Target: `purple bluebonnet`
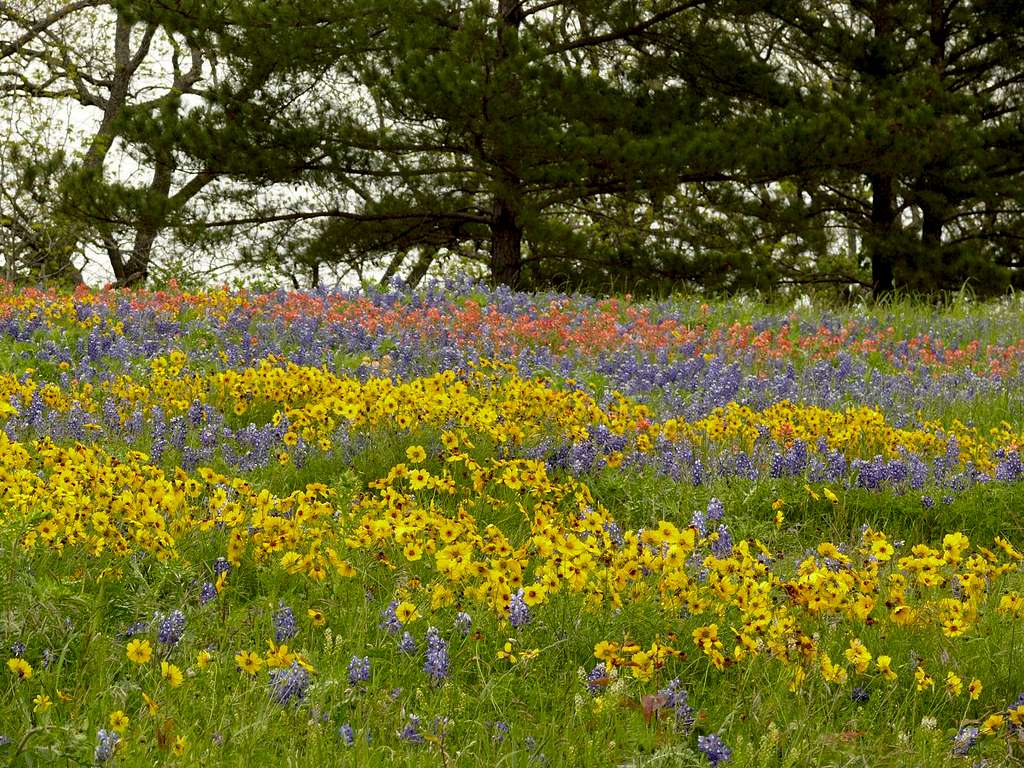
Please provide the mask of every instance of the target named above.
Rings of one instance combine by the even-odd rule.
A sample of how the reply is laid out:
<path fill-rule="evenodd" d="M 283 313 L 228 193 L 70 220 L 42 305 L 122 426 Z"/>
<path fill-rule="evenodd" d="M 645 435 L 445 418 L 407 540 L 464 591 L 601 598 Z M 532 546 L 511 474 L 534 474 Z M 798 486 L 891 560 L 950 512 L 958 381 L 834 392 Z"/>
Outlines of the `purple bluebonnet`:
<path fill-rule="evenodd" d="M 204 582 L 200 590 L 199 601 L 201 605 L 204 605 L 215 599 L 217 595 L 216 586 L 211 582 Z"/>
<path fill-rule="evenodd" d="M 121 419 L 116 400 L 111 397 L 106 397 L 102 404 L 101 411 L 105 425 L 112 430 L 119 430 L 121 425 Z"/>
<path fill-rule="evenodd" d="M 398 645 L 400 651 L 411 655 L 416 653 L 417 649 L 417 644 L 415 638 L 407 630 L 403 635 Z"/>
<path fill-rule="evenodd" d="M 350 685 L 355 685 L 359 683 L 364 683 L 369 681 L 371 674 L 371 665 L 367 655 L 363 657 L 353 656 L 348 666 L 348 677 Z"/>
<path fill-rule="evenodd" d="M 181 639 L 184 633 L 185 627 L 185 617 L 182 611 L 176 610 L 166 617 L 157 617 L 160 621 L 157 638 L 160 643 L 167 645 L 176 645 Z"/>
<path fill-rule="evenodd" d="M 995 479 L 1006 482 L 1015 481 L 1024 477 L 1024 464 L 1018 451 L 1010 451 L 998 462 L 995 472 Z"/>
<path fill-rule="evenodd" d="M 289 668 L 281 669 L 275 669 L 270 672 L 270 681 L 271 687 L 270 694 L 272 701 L 283 706 L 292 703 L 299 703 L 304 699 L 310 682 L 310 676 L 306 669 L 294 661 Z"/>
<path fill-rule="evenodd" d="M 596 695 L 603 689 L 599 682 L 607 679 L 608 673 L 604 662 L 598 662 L 587 676 L 587 685 L 589 693 Z"/>
<path fill-rule="evenodd" d="M 175 416 L 168 420 L 167 428 L 170 434 L 169 438 L 170 446 L 180 451 L 184 449 L 187 437 L 188 427 L 183 417 L 179 416 Z"/>
<path fill-rule="evenodd" d="M 399 733 L 399 737 L 405 741 L 416 744 L 421 744 L 425 741 L 424 736 L 419 732 L 421 720 L 416 714 L 409 714 L 406 724 Z"/>
<path fill-rule="evenodd" d="M 739 452 L 734 459 L 734 466 L 733 471 L 736 476 L 753 481 L 758 479 L 758 470 L 750 454 L 743 452 Z"/>
<path fill-rule="evenodd" d="M 952 753 L 957 756 L 966 756 L 968 752 L 978 740 L 979 730 L 976 726 L 964 726 L 959 729 L 953 740 Z"/>
<path fill-rule="evenodd" d="M 190 406 L 186 414 L 189 421 L 192 425 L 198 427 L 204 422 L 205 412 L 202 402 L 198 400 L 194 400 Z"/>
<path fill-rule="evenodd" d="M 725 524 L 720 524 L 717 529 L 717 539 L 711 543 L 711 552 L 718 558 L 723 558 L 727 557 L 731 554 L 733 547 L 733 542 L 731 534 L 728 528 Z"/>
<path fill-rule="evenodd" d="M 513 628 L 519 628 L 529 623 L 531 619 L 529 609 L 524 600 L 524 590 L 520 589 L 510 598 L 509 607 L 509 616 L 510 622 Z"/>
<path fill-rule="evenodd" d="M 401 631 L 402 625 L 396 614 L 396 609 L 400 601 L 391 601 L 388 605 L 381 613 L 381 621 L 378 627 L 385 630 L 390 634 L 397 634 Z"/>
<path fill-rule="evenodd" d="M 438 683 L 447 677 L 449 669 L 448 645 L 435 627 L 431 626 L 427 631 L 427 646 L 424 670 L 430 677 L 433 683 Z"/>
<path fill-rule="evenodd" d="M 703 485 L 707 482 L 708 476 L 703 464 L 699 458 L 695 458 L 692 470 L 692 483 L 695 487 Z"/>
<path fill-rule="evenodd" d="M 145 416 L 141 407 L 136 407 L 129 418 L 124 422 L 121 433 L 127 442 L 134 443 L 139 437 L 143 431 L 145 424 Z"/>
<path fill-rule="evenodd" d="M 469 634 L 472 628 L 472 618 L 467 612 L 459 611 L 456 616 L 454 622 L 455 628 L 465 636 Z"/>
<path fill-rule="evenodd" d="M 791 476 L 796 476 L 801 474 L 807 466 L 808 462 L 808 447 L 805 441 L 799 439 L 794 441 L 793 445 L 787 450 L 784 457 L 785 473 Z"/>
<path fill-rule="evenodd" d="M 724 504 L 717 498 L 714 497 L 709 500 L 707 507 L 707 520 L 716 522 L 722 519 L 724 515 Z"/>
<path fill-rule="evenodd" d="M 151 410 L 150 415 L 150 433 L 151 441 L 149 451 L 151 463 L 159 464 L 167 448 L 166 437 L 166 428 L 165 415 L 163 409 L 158 406 L 154 406 Z"/>
<path fill-rule="evenodd" d="M 346 745 L 350 747 L 354 745 L 355 737 L 352 726 L 346 722 L 339 727 L 339 736 Z"/>
<path fill-rule="evenodd" d="M 571 448 L 568 459 L 568 469 L 575 475 L 580 475 L 589 472 L 594 466 L 600 452 L 599 447 L 591 442 L 584 442 L 580 443 L 575 443 Z"/>
<path fill-rule="evenodd" d="M 707 535 L 707 519 L 705 513 L 700 510 L 695 510 L 692 514 L 690 523 L 690 527 L 693 527 L 702 537 Z"/>
<path fill-rule="evenodd" d="M 120 740 L 120 736 L 113 730 L 110 731 L 100 728 L 97 733 L 97 744 L 94 751 L 94 760 L 98 763 L 108 762 L 114 755 L 117 746 Z"/>
<path fill-rule="evenodd" d="M 851 700 L 858 704 L 864 704 L 868 702 L 870 698 L 870 693 L 866 688 L 859 686 L 855 686 L 851 692 Z"/>
<path fill-rule="evenodd" d="M 698 738 L 697 743 L 698 749 L 707 757 L 713 768 L 720 763 L 728 761 L 731 757 L 731 751 L 723 742 L 717 734 L 709 734 Z"/>
<path fill-rule="evenodd" d="M 505 740 L 510 730 L 509 725 L 503 721 L 494 722 L 494 732 L 491 740 L 498 743 L 503 743 Z"/>
<path fill-rule="evenodd" d="M 681 682 L 679 678 L 674 678 L 669 682 L 667 687 L 658 691 L 659 696 L 665 697 L 665 707 L 674 711 L 675 715 L 675 724 L 677 728 L 685 733 L 689 733 L 695 722 L 695 714 L 693 709 L 689 704 L 687 691 L 681 687 Z"/>
<path fill-rule="evenodd" d="M 909 484 L 912 489 L 917 490 L 921 489 L 927 480 L 928 476 L 928 466 L 917 454 L 907 453 L 906 458 L 907 464 L 909 468 L 910 483 Z"/>
<path fill-rule="evenodd" d="M 297 623 L 292 609 L 281 602 L 278 609 L 273 616 L 273 623 L 275 630 L 275 639 L 277 643 L 282 643 L 294 637 L 298 631 Z"/>
<path fill-rule="evenodd" d="M 121 634 L 121 638 L 125 639 L 129 639 L 148 632 L 149 624 L 144 621 L 137 621 L 128 626 Z"/>
<path fill-rule="evenodd" d="M 199 465 L 201 457 L 199 451 L 190 446 L 184 446 L 181 450 L 180 464 L 183 469 L 190 472 L 195 470 Z"/>
<path fill-rule="evenodd" d="M 24 655 L 26 648 L 25 644 L 21 641 L 17 641 L 10 646 L 11 655 L 15 657 L 21 657 Z"/>
<path fill-rule="evenodd" d="M 625 540 L 622 530 L 618 524 L 614 522 L 606 522 L 603 527 L 607 533 L 612 546 L 617 549 L 620 549 L 625 546 Z"/>

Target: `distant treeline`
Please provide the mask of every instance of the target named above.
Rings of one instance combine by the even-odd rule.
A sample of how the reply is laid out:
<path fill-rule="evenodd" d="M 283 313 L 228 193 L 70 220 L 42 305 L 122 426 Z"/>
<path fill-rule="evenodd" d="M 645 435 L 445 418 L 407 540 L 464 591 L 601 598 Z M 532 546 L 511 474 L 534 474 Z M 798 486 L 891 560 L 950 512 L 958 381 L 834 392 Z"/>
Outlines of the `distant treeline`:
<path fill-rule="evenodd" d="M 476 270 L 498 283 L 519 287 L 650 292 L 697 285 L 710 292 L 814 286 L 863 292 L 971 290 L 992 295 L 1024 284 L 1024 3 L 1013 0 L 278 0 L 12 0 L 0 3 L 0 251 L 10 281 L 80 280 L 84 258 L 99 259 L 120 286 L 226 269 L 288 277 L 298 286 L 318 283 L 325 272 L 415 283 L 432 270 Z"/>

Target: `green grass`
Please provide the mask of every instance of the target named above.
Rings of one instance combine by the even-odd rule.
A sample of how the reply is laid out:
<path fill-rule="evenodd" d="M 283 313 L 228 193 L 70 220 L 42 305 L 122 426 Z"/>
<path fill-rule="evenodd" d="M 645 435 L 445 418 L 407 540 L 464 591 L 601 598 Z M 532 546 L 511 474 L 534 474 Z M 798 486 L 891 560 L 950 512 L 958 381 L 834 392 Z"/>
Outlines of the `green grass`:
<path fill-rule="evenodd" d="M 9 647 L 20 642 L 35 674 L 25 681 L 0 666 L 1 764 L 78 766 L 96 763 L 97 733 L 119 709 L 131 719 L 111 763 L 118 766 L 495 766 L 708 766 L 697 746 L 698 736 L 717 732 L 733 751 L 729 766 L 947 766 L 1023 764 L 1024 744 L 1015 737 L 983 737 L 965 759 L 950 752 L 957 729 L 1006 709 L 1024 689 L 1024 623 L 994 611 L 1003 593 L 1024 588 L 1020 570 L 994 579 L 966 638 L 895 627 L 881 599 L 870 623 L 823 615 L 800 625 L 837 662 L 852 637 L 891 657 L 900 679 L 891 686 L 874 669 L 841 685 L 826 683 L 811 664 L 804 687 L 791 693 L 792 668 L 766 655 L 716 671 L 690 640 L 693 630 L 716 621 L 728 653 L 740 618 L 736 609 L 690 616 L 664 606 L 654 593 L 591 609 L 582 596 L 557 593 L 519 630 L 498 613 L 472 600 L 431 609 L 429 595 L 439 580 L 428 557 L 408 563 L 394 546 L 348 552 L 360 574 L 350 579 L 332 574 L 322 582 L 285 571 L 276 555 L 233 569 L 224 593 L 205 606 L 198 599 L 229 539 L 224 529 L 190 530 L 179 537 L 179 559 L 162 562 L 148 555 L 94 557 L 75 546 L 60 552 L 21 543 L 42 514 L 0 525 L 0 662 L 15 655 Z M 605 469 L 585 479 L 597 502 L 625 529 L 653 528 L 666 519 L 685 529 L 693 513 L 718 497 L 736 540 L 758 540 L 773 556 L 779 581 L 793 578 L 800 560 L 823 541 L 855 549 L 865 525 L 905 543 L 897 558 L 919 542 L 941 548 L 944 534 L 962 530 L 977 545 L 990 547 L 996 535 L 1024 543 L 1020 488 L 1001 484 L 975 485 L 943 504 L 940 490 L 927 487 L 908 494 L 837 488 L 838 502 L 812 498 L 801 479 L 716 481 L 699 487 L 651 473 Z M 321 482 L 335 493 L 330 503 L 342 521 L 413 444 L 425 445 L 431 470 L 441 471 L 440 429 L 425 428 L 409 434 L 380 430 L 360 438 L 359 449 L 345 455 L 312 453 L 302 467 L 274 465 L 243 475 L 247 483 L 281 496 Z M 993 322 L 1020 310 L 1018 298 L 1004 306 L 978 305 L 959 295 L 940 307 L 900 296 L 869 312 L 911 336 L 960 322 L 960 332 L 985 344 L 1008 342 L 1014 324 Z M 294 610 L 299 632 L 287 642 L 316 668 L 302 704 L 283 706 L 272 700 L 266 669 L 253 678 L 237 670 L 234 655 L 243 649 L 264 653 L 274 636 L 273 615 L 282 603 Z M 667 658 L 651 680 L 634 679 L 625 666 L 593 696 L 585 683 L 599 642 L 669 643 L 685 655 Z M 472 498 L 480 530 L 492 523 L 517 546 L 529 544 L 530 525 L 516 507 L 525 497 L 500 486 Z M 160 646 L 152 626 L 145 635 L 155 646 L 154 660 L 140 667 L 126 658 L 126 627 L 179 608 L 187 614 L 185 637 L 174 647 Z M 972 420 L 979 428 L 1024 418 L 1015 389 L 933 408 L 930 418 Z M 816 323 L 821 310 L 735 300 L 712 304 L 700 322 L 721 327 L 777 313 Z M 645 712 L 645 701 L 678 676 L 697 715 L 691 734 L 675 729 L 669 711 Z M 408 627 L 418 645 L 407 655 L 378 624 L 388 602 L 409 597 L 424 615 Z M 427 626 L 437 626 L 449 644 L 450 676 L 436 685 L 423 670 Z M 49 338 L 40 331 L 33 343 L 0 343 L 0 371 L 20 373 L 34 347 Z M 942 691 L 948 671 L 985 683 L 977 702 Z M 370 658 L 373 673 L 366 684 L 349 685 L 348 666 L 353 656 Z M 266 404 L 226 422 L 233 427 L 270 421 L 276 409 Z M 413 713 L 421 719 L 425 744 L 411 744 L 398 736 Z M 186 339 L 186 348 L 209 353 L 223 341 L 198 331 Z M 159 676 L 161 659 L 181 667 L 185 682 L 173 689 Z M 915 691 L 912 669 L 920 663 L 935 679 L 933 690 Z M 354 371 L 362 355 L 337 355 L 329 362 L 334 370 Z M 473 629 L 466 637 L 452 627 L 461 608 L 473 615 Z M 508 640 L 517 656 L 537 650 L 534 658 L 513 663 L 497 655 Z M 425 501 L 455 517 L 456 501 L 436 494 Z M 59 381 L 58 364 L 36 365 L 37 380 Z M 833 307 L 841 322 L 861 318 L 864 306 Z M 597 374 L 579 377 L 599 397 L 609 382 Z M 474 455 L 493 456 L 497 447 L 478 437 Z M 113 438 L 104 447 L 123 460 L 129 447 Z M 860 704 L 851 697 L 853 686 L 864 686 L 870 698 Z M 338 732 L 345 722 L 355 730 L 351 747 Z M 776 525 L 772 504 L 781 499 L 785 521 Z M 189 362 L 189 370 L 214 372 L 216 364 Z M 41 693 L 54 701 L 44 712 L 32 700 Z M 321 611 L 327 624 L 316 627 L 306 610 Z M 697 318 L 700 300 L 677 303 Z M 170 450 L 162 465 L 171 470 L 181 457 Z M 198 653 L 211 653 L 209 667 L 200 670 Z M 183 755 L 173 751 L 178 736 L 185 738 Z M 911 587 L 912 601 L 932 593 Z M 921 503 L 923 493 L 935 496 L 931 509 Z M 218 458 L 212 468 L 232 474 Z M 85 337 L 68 333 L 62 344 Z"/>
<path fill-rule="evenodd" d="M 902 666 L 900 686 L 868 681 L 871 698 L 864 706 L 851 701 L 849 690 L 813 678 L 799 695 L 788 692 L 789 671 L 767 658 L 716 673 L 691 646 L 686 660 L 670 660 L 650 685 L 623 677 L 597 711 L 580 675 L 592 666 L 594 644 L 605 639 L 637 638 L 642 644 L 671 626 L 683 641 L 704 619 L 673 619 L 643 603 L 589 613 L 574 599 L 558 597 L 519 632 L 485 610 L 474 610 L 475 633 L 466 639 L 449 631 L 452 675 L 442 686 L 431 685 L 422 669 L 424 618 L 411 625 L 422 652 L 408 657 L 377 626 L 380 610 L 416 568 L 370 569 L 365 577 L 316 583 L 274 567 L 238 569 L 224 595 L 206 607 L 197 606 L 198 584 L 212 577 L 209 565 L 220 550 L 216 535 L 185 540 L 190 562 L 159 563 L 145 557 L 97 562 L 85 555 L 24 553 L 9 528 L 0 544 L 0 634 L 27 642 L 26 658 L 38 659 L 48 647 L 56 661 L 22 684 L 7 675 L 0 686 L 0 729 L 21 736 L 0 754 L 13 765 L 77 765 L 91 762 L 97 733 L 113 710 L 124 710 L 132 720 L 115 760 L 119 766 L 151 765 L 156 761 L 186 765 L 537 765 L 542 754 L 549 765 L 609 766 L 706 765 L 692 738 L 676 734 L 666 718 L 645 718 L 640 699 L 676 675 L 683 680 L 698 714 L 697 731 L 726 733 L 736 766 L 962 765 L 948 753 L 955 724 L 1003 707 L 1008 696 L 1024 689 L 1023 630 L 1007 635 L 1003 624 L 979 624 L 969 642 L 955 646 L 933 635 L 890 643 L 878 627 L 852 628 L 869 647 L 882 647 Z M 760 538 L 772 550 L 795 554 L 819 541 L 851 542 L 863 522 L 885 529 L 892 537 L 934 541 L 945 531 L 962 528 L 977 536 L 1020 535 L 1021 521 L 1012 493 L 986 488 L 960 496 L 952 506 L 925 511 L 913 499 L 865 493 L 849 493 L 839 505 L 812 501 L 797 483 L 732 483 L 697 489 L 641 475 L 628 480 L 608 471 L 593 484 L 596 495 L 623 525 L 642 526 L 664 519 L 683 521 L 714 494 L 723 500 L 736 535 Z M 281 600 L 294 608 L 301 629 L 291 645 L 305 653 L 317 668 L 306 701 L 301 707 L 281 707 L 270 700 L 264 675 L 251 680 L 237 671 L 232 658 L 238 649 L 263 650 L 272 636 L 272 614 Z M 187 605 L 187 633 L 179 645 L 162 655 L 185 670 L 186 682 L 175 690 L 161 683 L 157 666 L 138 667 L 127 661 L 118 633 L 134 621 Z M 282 494 L 312 480 L 336 482 L 349 494 L 400 454 L 402 446 L 381 444 L 379 458 L 351 468 L 312 463 L 302 471 L 271 470 L 250 480 Z M 987 687 L 980 702 L 950 701 L 942 693 L 938 674 L 949 668 L 984 679 Z M 411 712 L 430 725 L 437 716 L 451 720 L 443 739 L 408 746 L 396 738 Z M 911 656 L 934 672 L 938 693 L 919 695 L 906 682 Z M 352 655 L 368 655 L 375 671 L 366 688 L 349 688 L 346 667 Z M 823 620 L 817 628 L 823 646 L 839 659 L 849 627 Z M 495 657 L 495 649 L 512 636 L 518 649 L 539 649 L 537 659 L 516 666 Z M 34 713 L 30 694 L 42 690 L 70 696 L 44 713 Z M 1005 743 L 989 738 L 974 752 L 995 761 L 1007 760 Z M 769 517 L 772 499 L 787 498 L 787 524 L 777 530 Z M 357 730 L 356 746 L 344 747 L 337 730 L 346 721 Z M 210 647 L 216 659 L 206 671 L 196 670 L 196 653 Z M 327 628 L 314 627 L 304 615 L 309 606 L 325 612 Z M 168 747 L 179 734 L 187 739 L 186 755 L 176 758 Z M 453 608 L 431 615 L 428 622 L 451 627 Z M 160 710 L 150 715 L 142 693 L 155 694 Z M 496 740 L 495 722 L 510 724 L 505 741 Z M 103 564 L 120 572 L 100 575 Z"/>

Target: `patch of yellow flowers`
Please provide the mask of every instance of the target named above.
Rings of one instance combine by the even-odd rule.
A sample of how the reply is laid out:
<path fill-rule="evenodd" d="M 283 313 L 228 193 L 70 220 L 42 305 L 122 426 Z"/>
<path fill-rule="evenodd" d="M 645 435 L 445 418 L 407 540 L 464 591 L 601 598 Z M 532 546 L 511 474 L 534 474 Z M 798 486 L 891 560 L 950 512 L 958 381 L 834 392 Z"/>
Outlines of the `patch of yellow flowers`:
<path fill-rule="evenodd" d="M 598 426 L 627 439 L 627 451 L 649 452 L 657 439 L 690 441 L 697 448 L 750 450 L 765 434 L 784 447 L 799 439 L 815 446 L 819 440 L 851 457 L 893 459 L 911 451 L 926 459 L 945 454 L 949 439 L 955 436 L 960 448 L 959 460 L 988 473 L 995 468 L 994 452 L 1024 446 L 1024 435 L 1005 423 L 984 433 L 963 423 L 923 422 L 915 429 L 890 426 L 881 410 L 862 405 L 834 410 L 784 401 L 758 411 L 733 402 L 692 423 L 681 419 L 653 420 L 650 409 L 616 393 L 606 408 L 582 391 L 559 389 L 539 379 L 523 379 L 507 364 L 484 360 L 465 372 L 446 371 L 405 381 L 382 378 L 359 379 L 336 374 L 323 367 L 304 366 L 271 357 L 245 369 L 210 372 L 190 371 L 187 355 L 176 350 L 152 360 L 139 376 L 123 374 L 95 385 L 71 381 L 66 391 L 51 383 L 39 383 L 30 376 L 0 375 L 0 402 L 29 402 L 37 392 L 48 407 L 64 413 L 75 406 L 87 414 L 96 414 L 103 399 L 114 398 L 123 419 L 137 406 L 147 411 L 158 405 L 168 415 L 183 414 L 196 400 L 240 417 L 267 413 L 275 424 L 287 419 L 286 447 L 300 438 L 327 451 L 339 426 L 350 432 L 381 430 L 411 431 L 453 425 L 497 444 L 520 445 L 546 436 L 568 441 L 583 441 Z M 621 451 L 605 456 L 610 467 L 622 462 Z M 6 404 L 6 416 L 14 411 Z"/>
<path fill-rule="evenodd" d="M 594 424 L 639 437 L 750 442 L 762 424 L 779 440 L 824 436 L 835 446 L 945 451 L 944 432 L 894 430 L 871 408 L 839 412 L 782 404 L 757 413 L 733 405 L 697 423 L 652 423 L 646 410 L 625 400 L 607 411 L 580 392 L 559 392 L 541 383 L 479 371 L 464 377 L 448 372 L 403 383 L 380 378 L 361 382 L 318 369 L 264 362 L 245 371 L 186 377 L 180 357 L 152 363 L 153 380 L 135 390 L 126 378 L 113 382 L 122 397 L 138 402 L 179 406 L 193 397 L 250 408 L 270 402 L 305 439 L 325 438 L 338 427 L 415 429 L 426 424 L 441 430 L 441 461 L 429 462 L 422 446 L 410 446 L 401 462 L 340 508 L 335 490 L 316 482 L 282 497 L 209 468 L 165 472 L 137 451 L 119 457 L 93 445 L 60 446 L 45 438 L 21 445 L 0 432 L 0 525 L 17 529 L 23 546 L 67 553 L 77 549 L 104 562 L 99 578 L 116 576 L 121 559 L 141 551 L 161 560 L 183 559 L 187 544 L 212 539 L 234 567 L 274 567 L 316 581 L 374 571 L 395 573 L 416 592 L 399 606 L 402 624 L 416 620 L 420 608 L 475 604 L 507 617 L 510 600 L 520 589 L 530 609 L 563 599 L 590 611 L 613 610 L 642 600 L 671 634 L 683 620 L 697 622 L 685 650 L 657 636 L 647 648 L 627 639 L 599 644 L 594 653 L 609 668 L 649 681 L 667 658 L 693 653 L 719 672 L 761 657 L 791 667 L 793 691 L 815 674 L 828 684 L 843 684 L 853 675 L 875 674 L 894 684 L 902 674 L 889 657 L 861 637 L 868 626 L 904 633 L 939 632 L 951 642 L 971 637 L 980 621 L 1018 623 L 1024 616 L 1024 596 L 1000 587 L 1005 576 L 1019 572 L 1024 555 L 1003 537 L 984 547 L 957 531 L 944 536 L 940 547 L 918 544 L 900 549 L 881 532 L 865 527 L 858 546 L 848 551 L 825 540 L 786 573 L 773 567 L 774 555 L 760 540 L 745 540 L 717 557 L 710 546 L 717 536 L 669 519 L 640 530 L 622 530 L 579 478 L 553 478 L 540 460 L 474 457 L 474 439 L 517 443 L 556 427 L 560 434 L 583 438 Z M 272 646 L 266 655 L 241 650 L 235 660 L 245 673 L 306 661 L 284 646 Z M 942 682 L 948 695 L 978 698 L 983 684 L 950 671 Z M 962 451 L 983 468 L 994 447 L 980 437 L 958 433 Z M 151 660 L 148 641 L 132 641 L 126 655 L 138 665 Z M 920 664 L 912 671 L 917 691 L 933 690 L 936 679 Z M 845 638 L 840 649 L 816 632 L 823 620 Z M 56 408 L 85 396 L 81 390 L 64 393 L 47 390 Z M 163 661 L 161 675 L 173 688 L 181 683 L 182 671 Z M 9 671 L 25 679 L 33 673 L 27 662 L 12 658 Z M 500 658 L 529 658 L 532 653 L 507 645 Z M 31 383 L 0 377 L 0 390 Z"/>

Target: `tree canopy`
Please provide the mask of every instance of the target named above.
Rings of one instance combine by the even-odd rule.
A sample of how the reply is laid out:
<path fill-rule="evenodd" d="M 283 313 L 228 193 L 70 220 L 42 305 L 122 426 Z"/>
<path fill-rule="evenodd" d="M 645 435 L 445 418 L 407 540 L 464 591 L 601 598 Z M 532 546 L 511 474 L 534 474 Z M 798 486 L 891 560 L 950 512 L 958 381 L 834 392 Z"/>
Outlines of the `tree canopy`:
<path fill-rule="evenodd" d="M 1024 208 L 1024 9 L 1009 0 L 687 0 L 491 0 L 166 0 L 0 1 L 0 100 L 11 107 L 6 140 L 0 147 L 2 253 L 9 279 L 81 278 L 82 257 L 105 260 L 116 284 L 127 285 L 181 266 L 263 270 L 316 284 L 325 268 L 384 281 L 397 277 L 413 282 L 435 269 L 479 270 L 493 281 L 518 287 L 659 290 L 684 284 L 714 292 L 796 285 L 928 292 L 962 287 L 993 294 L 1021 284 Z M 55 115 L 74 108 L 75 139 L 54 140 Z"/>

